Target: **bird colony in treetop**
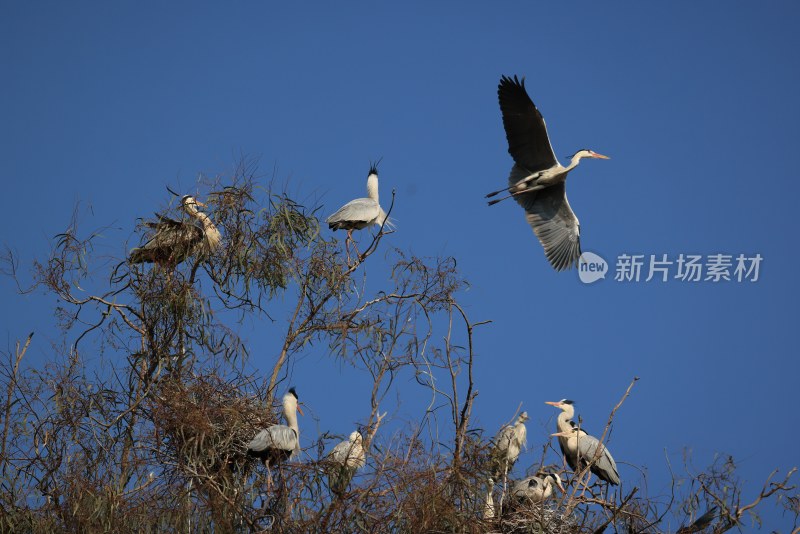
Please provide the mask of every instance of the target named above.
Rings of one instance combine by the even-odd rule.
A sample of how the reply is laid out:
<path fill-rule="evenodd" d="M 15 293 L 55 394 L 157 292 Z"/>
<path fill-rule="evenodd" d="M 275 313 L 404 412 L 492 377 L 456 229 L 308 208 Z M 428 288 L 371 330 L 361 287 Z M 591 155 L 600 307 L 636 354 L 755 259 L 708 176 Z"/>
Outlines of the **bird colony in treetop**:
<path fill-rule="evenodd" d="M 523 80 L 502 76 L 498 90 L 499 102 L 510 154 L 514 162 L 505 188 L 489 193 L 487 197 L 505 194 L 501 198 L 489 201 L 490 206 L 512 196 L 524 208 L 528 221 L 544 249 L 546 257 L 555 270 L 565 270 L 577 265 L 580 254 L 580 225 L 568 202 L 565 187 L 567 174 L 575 168 L 582 158 L 609 159 L 586 148 L 575 153 L 568 167 L 561 166 L 553 152 L 543 117 L 526 92 Z M 189 195 L 182 197 L 181 206 L 190 219 L 179 221 L 159 215 L 157 221 L 144 223 L 150 231 L 145 243 L 129 252 L 130 263 L 152 263 L 172 269 L 192 256 L 205 260 L 220 246 L 221 235 L 209 215 L 199 210 L 204 204 Z M 616 465 L 608 449 L 573 421 L 574 413 L 573 402 L 566 400 L 546 403 L 560 409 L 555 433 L 566 464 L 576 473 L 587 470 L 610 485 L 618 485 L 620 480 Z M 283 397 L 283 414 L 286 424 L 275 424 L 260 430 L 246 446 L 247 454 L 262 460 L 272 481 L 271 469 L 298 455 L 301 451 L 297 413 L 302 414 L 296 390 L 292 387 Z M 348 254 L 353 232 L 374 226 L 391 228 L 391 221 L 379 202 L 378 183 L 378 162 L 370 165 L 367 180 L 367 197 L 351 200 L 327 218 L 326 222 L 331 230 L 346 230 Z M 513 424 L 501 428 L 492 444 L 485 517 L 493 517 L 494 508 L 492 495 L 494 484 L 502 480 L 505 489 L 508 475 L 526 444 L 527 412 L 522 412 Z M 347 439 L 335 446 L 328 456 L 328 480 L 331 491 L 338 496 L 346 491 L 356 470 L 364 466 L 366 456 L 361 432 L 353 431 Z M 556 488 L 564 491 L 561 476 L 555 473 L 541 472 L 515 482 L 509 495 L 516 503 L 540 503 L 550 498 Z"/>

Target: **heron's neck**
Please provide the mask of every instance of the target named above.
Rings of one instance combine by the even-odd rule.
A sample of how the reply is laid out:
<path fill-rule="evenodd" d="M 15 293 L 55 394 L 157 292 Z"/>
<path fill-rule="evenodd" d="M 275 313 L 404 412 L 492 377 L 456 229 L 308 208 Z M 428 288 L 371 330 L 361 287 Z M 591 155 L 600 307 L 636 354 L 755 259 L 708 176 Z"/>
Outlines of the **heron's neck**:
<path fill-rule="evenodd" d="M 581 154 L 577 153 L 571 159 L 569 166 L 567 167 L 566 168 L 565 172 L 567 172 L 577 167 L 580 161 L 583 157 Z"/>
<path fill-rule="evenodd" d="M 369 198 L 373 200 L 377 203 L 379 203 L 378 182 L 378 175 L 373 173 L 368 176 L 367 187 L 367 191 Z"/>
<path fill-rule="evenodd" d="M 284 410 L 284 416 L 288 426 L 295 431 L 295 432 L 299 437 L 299 430 L 297 416 L 296 411 L 296 407 L 293 408 L 287 405 Z"/>
<path fill-rule="evenodd" d="M 521 422 L 515 425 L 515 432 L 517 440 L 521 446 L 526 446 L 526 437 L 527 433 L 525 424 Z"/>
<path fill-rule="evenodd" d="M 207 214 L 196 209 L 192 208 L 192 211 L 187 210 L 189 214 L 201 223 L 206 238 L 213 247 L 221 240 L 221 234 Z"/>
<path fill-rule="evenodd" d="M 560 432 L 566 431 L 571 429 L 570 421 L 574 415 L 574 410 L 569 410 L 567 411 L 563 411 L 558 415 L 557 422 L 557 427 Z"/>

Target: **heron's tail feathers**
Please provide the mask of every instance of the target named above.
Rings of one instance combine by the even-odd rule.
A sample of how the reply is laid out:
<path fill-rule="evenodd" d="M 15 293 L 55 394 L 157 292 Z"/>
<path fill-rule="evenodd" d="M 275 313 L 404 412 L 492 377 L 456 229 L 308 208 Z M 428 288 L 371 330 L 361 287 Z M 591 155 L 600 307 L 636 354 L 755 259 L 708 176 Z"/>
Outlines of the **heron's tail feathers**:
<path fill-rule="evenodd" d="M 397 220 L 389 217 L 385 211 L 380 207 L 379 215 L 375 222 L 380 226 L 389 231 L 393 231 L 397 228 L 396 223 Z"/>
<path fill-rule="evenodd" d="M 329 487 L 332 493 L 338 496 L 342 496 L 346 491 L 355 472 L 355 469 L 347 466 L 339 465 L 329 469 L 328 474 L 328 479 Z"/>

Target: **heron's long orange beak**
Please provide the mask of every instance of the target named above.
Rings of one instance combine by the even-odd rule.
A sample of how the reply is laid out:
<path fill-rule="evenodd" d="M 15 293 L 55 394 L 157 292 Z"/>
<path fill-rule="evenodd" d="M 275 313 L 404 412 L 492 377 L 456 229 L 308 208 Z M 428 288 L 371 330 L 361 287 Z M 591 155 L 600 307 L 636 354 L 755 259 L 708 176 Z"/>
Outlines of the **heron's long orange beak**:
<path fill-rule="evenodd" d="M 593 156 L 592 157 L 600 159 L 610 159 L 610 157 L 597 153 L 593 152 Z"/>
<path fill-rule="evenodd" d="M 200 200 L 195 199 L 195 204 L 198 206 L 202 207 L 206 207 L 206 204 L 199 201 Z"/>
<path fill-rule="evenodd" d="M 302 410 L 302 409 L 298 403 L 297 410 L 300 414 L 304 416 L 304 414 Z"/>
<path fill-rule="evenodd" d="M 545 404 L 558 407 L 560 406 L 560 402 L 546 401 L 545 400 Z"/>

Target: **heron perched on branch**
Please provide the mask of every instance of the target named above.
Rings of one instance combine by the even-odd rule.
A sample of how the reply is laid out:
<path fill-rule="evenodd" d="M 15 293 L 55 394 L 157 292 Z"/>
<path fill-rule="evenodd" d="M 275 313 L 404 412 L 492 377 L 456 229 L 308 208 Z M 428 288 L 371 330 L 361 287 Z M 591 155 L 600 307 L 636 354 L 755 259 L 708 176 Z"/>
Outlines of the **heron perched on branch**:
<path fill-rule="evenodd" d="M 504 197 L 490 201 L 489 206 L 513 196 L 526 212 L 526 218 L 539 240 L 552 267 L 558 271 L 565 270 L 577 265 L 580 254 L 580 224 L 567 199 L 565 185 L 567 174 L 575 168 L 583 158 L 610 159 L 605 156 L 586 149 L 580 150 L 572 156 L 570 164 L 564 168 L 558 161 L 551 146 L 544 119 L 526 92 L 523 80 L 502 76 L 498 88 L 499 101 L 510 154 L 515 161 L 508 179 L 508 187 L 489 193 L 486 197 L 493 197 L 500 193 L 509 193 Z"/>
<path fill-rule="evenodd" d="M 570 431 L 573 425 L 574 410 L 573 401 L 568 399 L 563 399 L 557 402 L 545 401 L 546 404 L 559 408 L 561 411 L 557 418 L 557 432 L 566 432 Z M 568 455 L 566 447 L 567 437 L 558 436 L 558 441 L 561 451 L 570 467 L 573 471 L 577 469 L 577 464 L 574 463 L 574 458 Z"/>
<path fill-rule="evenodd" d="M 557 419 L 557 432 L 551 435 L 558 438 L 560 448 L 570 468 L 576 472 L 582 469 L 594 459 L 598 446 L 603 448 L 597 461 L 591 464 L 591 472 L 612 485 L 618 485 L 620 480 L 614 460 L 607 448 L 601 445 L 598 439 L 581 430 L 572 419 L 575 412 L 572 400 L 563 399 L 556 402 L 547 401 L 546 404 L 559 408 L 561 412 Z"/>
<path fill-rule="evenodd" d="M 494 441 L 494 446 L 491 453 L 492 467 L 492 475 L 495 479 L 502 475 L 505 477 L 512 468 L 526 442 L 526 437 L 527 431 L 524 423 L 529 419 L 527 412 L 522 412 L 518 417 L 514 424 L 505 426 L 499 431 Z"/>
<path fill-rule="evenodd" d="M 574 471 L 582 470 L 589 466 L 592 473 L 612 485 L 619 485 L 620 480 L 616 464 L 608 449 L 596 438 L 588 434 L 576 424 L 567 431 L 561 431 L 551 435 L 566 438 L 567 459 L 571 458 L 570 467 L 574 464 L 578 467 L 573 467 Z"/>
<path fill-rule="evenodd" d="M 218 246 L 221 240 L 221 234 L 208 215 L 196 209 L 205 205 L 191 196 L 186 195 L 181 198 L 181 207 L 190 216 L 190 220 L 179 221 L 157 214 L 158 220 L 154 222 L 148 221 L 143 224 L 147 227 L 155 231 L 143 246 L 132 249 L 129 255 L 129 262 L 134 263 L 154 263 L 165 264 L 174 266 L 184 261 L 190 256 L 211 254 Z"/>
<path fill-rule="evenodd" d="M 380 161 L 371 164 L 367 180 L 367 198 L 358 198 L 350 201 L 325 220 L 331 230 L 347 230 L 346 242 L 349 243 L 352 239 L 352 232 L 373 225 L 392 227 L 392 223 L 387 214 L 381 207 L 379 202 L 378 179 L 377 167 Z"/>
<path fill-rule="evenodd" d="M 563 492 L 565 491 L 560 477 L 556 474 L 550 473 L 531 476 L 516 482 L 513 486 L 511 491 L 513 497 L 523 502 L 527 501 L 535 503 L 540 503 L 551 497 L 554 487 L 558 487 Z"/>
<path fill-rule="evenodd" d="M 283 397 L 282 401 L 284 418 L 287 425 L 278 424 L 272 425 L 260 431 L 247 445 L 247 453 L 260 459 L 264 462 L 268 469 L 273 466 L 292 457 L 300 452 L 297 412 L 303 415 L 302 409 L 298 405 L 298 398 L 295 388 L 291 387 Z"/>
<path fill-rule="evenodd" d="M 341 496 L 346 490 L 356 470 L 364 466 L 366 462 L 366 456 L 363 447 L 363 439 L 362 435 L 359 431 L 355 431 L 350 434 L 348 439 L 337 444 L 328 456 L 329 465 L 328 472 L 329 487 L 334 494 Z"/>

